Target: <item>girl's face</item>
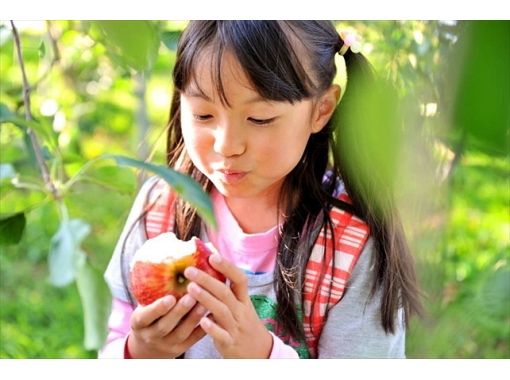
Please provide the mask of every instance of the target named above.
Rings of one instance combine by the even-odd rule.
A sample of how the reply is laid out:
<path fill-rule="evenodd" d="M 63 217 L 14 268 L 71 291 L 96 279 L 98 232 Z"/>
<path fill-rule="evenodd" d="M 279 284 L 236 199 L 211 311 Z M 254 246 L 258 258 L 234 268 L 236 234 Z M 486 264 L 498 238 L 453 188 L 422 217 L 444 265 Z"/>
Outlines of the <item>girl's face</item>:
<path fill-rule="evenodd" d="M 181 126 L 186 149 L 195 166 L 210 179 L 220 193 L 227 197 L 244 198 L 263 197 L 272 204 L 278 199 L 279 192 L 285 177 L 300 161 L 309 138 L 317 128 L 312 121 L 313 107 L 311 99 L 293 103 L 269 101 L 262 98 L 251 86 L 248 79 L 233 56 L 229 54 L 224 54 L 221 73 L 226 97 L 231 107 L 222 104 L 210 74 L 210 62 L 204 59 L 197 71 L 196 81 L 206 95 L 205 98 L 192 83 L 181 95 Z"/>

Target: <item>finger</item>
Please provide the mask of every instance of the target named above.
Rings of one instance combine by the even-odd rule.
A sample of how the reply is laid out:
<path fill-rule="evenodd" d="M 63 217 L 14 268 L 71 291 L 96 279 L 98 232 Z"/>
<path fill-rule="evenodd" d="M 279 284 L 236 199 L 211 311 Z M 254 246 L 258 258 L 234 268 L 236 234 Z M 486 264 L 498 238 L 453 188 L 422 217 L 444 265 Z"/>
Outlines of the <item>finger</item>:
<path fill-rule="evenodd" d="M 205 335 L 205 333 L 199 324 L 202 317 L 206 316 L 208 314 L 208 310 L 204 306 L 197 304 L 188 314 L 184 320 L 179 323 L 172 333 L 168 335 L 169 339 L 173 341 L 181 342 L 185 349 L 186 350 L 193 344 L 198 340 Z"/>
<path fill-rule="evenodd" d="M 170 295 L 159 299 L 148 305 L 139 305 L 135 310 L 131 318 L 131 326 L 133 330 L 139 329 L 150 326 L 155 321 L 159 318 L 168 313 L 175 305 L 176 301 L 175 297 Z"/>
<path fill-rule="evenodd" d="M 155 323 L 150 327 L 152 335 L 161 336 L 165 336 L 172 332 L 179 323 L 184 316 L 196 305 L 196 301 L 193 297 L 188 294 L 186 294 L 178 301 L 174 308 L 171 309 L 167 314 L 162 317 Z"/>
<path fill-rule="evenodd" d="M 206 335 L 206 333 L 200 325 L 197 325 L 197 326 L 193 331 L 188 338 L 183 344 L 189 348 L 201 339 Z"/>
<path fill-rule="evenodd" d="M 228 261 L 223 258 L 218 254 L 214 254 L 209 257 L 209 261 L 212 267 L 223 274 L 230 279 L 231 283 L 230 287 L 239 301 L 244 302 L 249 301 L 248 286 L 248 281 L 245 273 L 240 269 Z"/>
<path fill-rule="evenodd" d="M 194 282 L 227 305 L 230 309 L 234 309 L 239 301 L 227 285 L 205 272 L 194 267 L 188 267 L 184 272 L 185 277 L 191 281 Z"/>
<path fill-rule="evenodd" d="M 181 343 L 177 345 L 177 350 L 181 352 L 185 352 L 189 350 L 189 348 L 199 341 L 200 340 L 206 335 L 206 333 L 202 328 L 200 325 L 197 325 L 188 337 L 188 338 Z"/>
<path fill-rule="evenodd" d="M 219 300 L 207 291 L 192 281 L 187 288 L 190 295 L 194 298 L 202 305 L 213 314 L 218 323 L 223 327 L 228 330 L 232 329 L 235 323 L 235 319 L 234 314 L 235 309 L 230 309 L 226 304 Z"/>
<path fill-rule="evenodd" d="M 222 328 L 216 323 L 207 317 L 203 317 L 200 321 L 200 326 L 219 346 L 227 347 L 232 345 L 233 341 L 232 337 L 226 330 Z"/>
<path fill-rule="evenodd" d="M 194 308 L 186 315 L 169 335 L 173 342 L 183 342 L 187 340 L 194 330 L 198 325 L 202 317 L 204 317 L 209 311 L 202 305 L 196 304 Z"/>

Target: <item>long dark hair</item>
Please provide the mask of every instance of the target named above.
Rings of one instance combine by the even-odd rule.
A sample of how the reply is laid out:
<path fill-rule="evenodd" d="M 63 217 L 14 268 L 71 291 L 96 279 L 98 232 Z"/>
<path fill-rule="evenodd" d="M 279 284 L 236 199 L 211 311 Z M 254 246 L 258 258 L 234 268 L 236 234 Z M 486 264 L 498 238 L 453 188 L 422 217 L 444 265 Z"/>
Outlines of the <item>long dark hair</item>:
<path fill-rule="evenodd" d="M 356 214 L 368 224 L 375 242 L 375 274 L 372 293 L 382 288 L 381 324 L 386 332 L 394 332 L 397 310 L 403 307 L 406 325 L 410 315 L 421 310 L 418 287 L 413 261 L 391 196 L 382 214 L 371 203 L 370 194 L 363 190 L 363 182 L 354 177 L 356 173 L 349 167 L 346 156 L 339 154 L 335 144 L 335 134 L 347 121 L 342 118 L 340 106 L 334 116 L 320 132 L 311 135 L 301 160 L 286 178 L 280 196 L 278 214 L 286 216 L 281 229 L 275 271 L 275 289 L 277 297 L 277 321 L 284 330 L 295 338 L 302 339 L 304 334 L 296 303 L 300 301 L 305 267 L 310 255 L 313 241 L 309 241 L 313 230 L 317 226 L 333 234 L 333 226 L 328 212 L 333 205 Z M 212 76 L 219 98 L 228 105 L 223 86 L 220 69 L 223 55 L 227 51 L 235 56 L 256 91 L 266 99 L 293 103 L 321 95 L 330 87 L 336 74 L 335 57 L 343 42 L 332 23 L 327 21 L 191 21 L 185 30 L 179 42 L 173 76 L 174 90 L 169 119 L 167 143 L 167 164 L 188 174 L 209 191 L 213 185 L 191 162 L 183 142 L 180 115 L 180 94 L 192 84 L 200 90 L 196 72 L 205 50 L 211 62 Z M 175 205 L 175 232 L 179 238 L 187 240 L 200 233 L 201 221 L 194 208 L 179 199 Z M 350 88 L 356 88 L 357 78 L 362 76 L 366 79 L 374 75 L 367 60 L 360 54 L 355 54 L 348 50 L 344 55 L 348 77 L 348 88 L 340 104 L 349 104 Z M 353 204 L 342 203 L 333 195 L 341 178 Z"/>

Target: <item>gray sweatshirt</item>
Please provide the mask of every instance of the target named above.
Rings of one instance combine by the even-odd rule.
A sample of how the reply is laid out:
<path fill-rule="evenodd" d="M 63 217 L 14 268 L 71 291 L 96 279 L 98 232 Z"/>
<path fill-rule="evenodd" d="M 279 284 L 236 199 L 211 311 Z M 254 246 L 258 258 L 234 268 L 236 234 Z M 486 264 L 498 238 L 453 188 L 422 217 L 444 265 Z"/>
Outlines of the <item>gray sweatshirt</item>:
<path fill-rule="evenodd" d="M 341 301 L 329 310 L 329 314 L 319 340 L 318 358 L 405 358 L 405 329 L 403 323 L 403 311 L 399 310 L 395 334 L 386 334 L 381 325 L 380 311 L 381 295 L 380 290 L 370 299 L 370 292 L 374 269 L 372 264 L 374 252 L 373 239 L 369 238 L 354 268 Z M 123 264 L 127 270 L 131 258 L 146 239 L 142 223 L 137 223 L 130 235 L 127 231 L 141 213 L 147 193 L 152 183 L 152 179 L 144 184 L 135 201 L 105 274 L 105 278 L 110 287 L 113 297 L 123 301 L 131 301 L 125 289 L 120 269 L 121 265 L 121 251 L 124 244 L 124 257 Z M 278 328 L 273 320 L 276 314 L 276 300 L 273 283 L 275 279 L 272 272 L 262 274 L 247 274 L 250 297 L 260 318 L 264 321 L 268 330 L 279 336 Z M 185 353 L 185 358 L 221 358 L 209 336 L 205 336 Z M 305 342 L 291 341 L 287 338 L 280 337 L 303 358 L 309 357 Z"/>

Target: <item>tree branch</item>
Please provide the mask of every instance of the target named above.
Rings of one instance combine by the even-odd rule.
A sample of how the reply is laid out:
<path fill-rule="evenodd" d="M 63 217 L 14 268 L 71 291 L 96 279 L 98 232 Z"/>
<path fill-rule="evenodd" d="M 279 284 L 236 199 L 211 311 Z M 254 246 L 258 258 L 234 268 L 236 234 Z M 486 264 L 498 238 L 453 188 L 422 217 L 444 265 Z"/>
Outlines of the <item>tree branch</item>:
<path fill-rule="evenodd" d="M 52 70 L 55 65 L 60 62 L 60 52 L 55 37 L 53 37 L 52 26 L 51 21 L 47 20 L 46 22 L 47 28 L 47 33 L 50 40 L 52 49 L 53 55 L 48 67 L 45 71 L 30 87 L 30 91 L 32 91 L 38 87 L 40 83 L 44 81 L 48 77 Z"/>
<path fill-rule="evenodd" d="M 27 135 L 29 136 L 43 180 L 47 188 L 56 200 L 62 199 L 61 198 L 60 194 L 51 179 L 48 168 L 42 154 L 42 150 L 39 142 L 32 128 L 27 127 Z M 19 35 L 13 21 L 10 21 L 14 38 L 17 55 L 22 75 L 23 85 L 23 95 L 26 121 L 34 121 L 31 111 L 30 98 L 30 88 L 26 74 L 22 55 Z"/>
<path fill-rule="evenodd" d="M 146 73 L 142 72 L 136 74 L 134 78 L 135 84 L 135 95 L 137 100 L 136 119 L 136 124 L 138 128 L 138 145 L 137 149 L 139 158 L 143 161 L 148 160 L 149 151 L 147 140 L 148 135 L 149 123 L 147 112 L 146 97 L 147 84 Z M 142 184 L 146 178 L 146 173 L 143 169 L 138 176 L 138 185 Z"/>

